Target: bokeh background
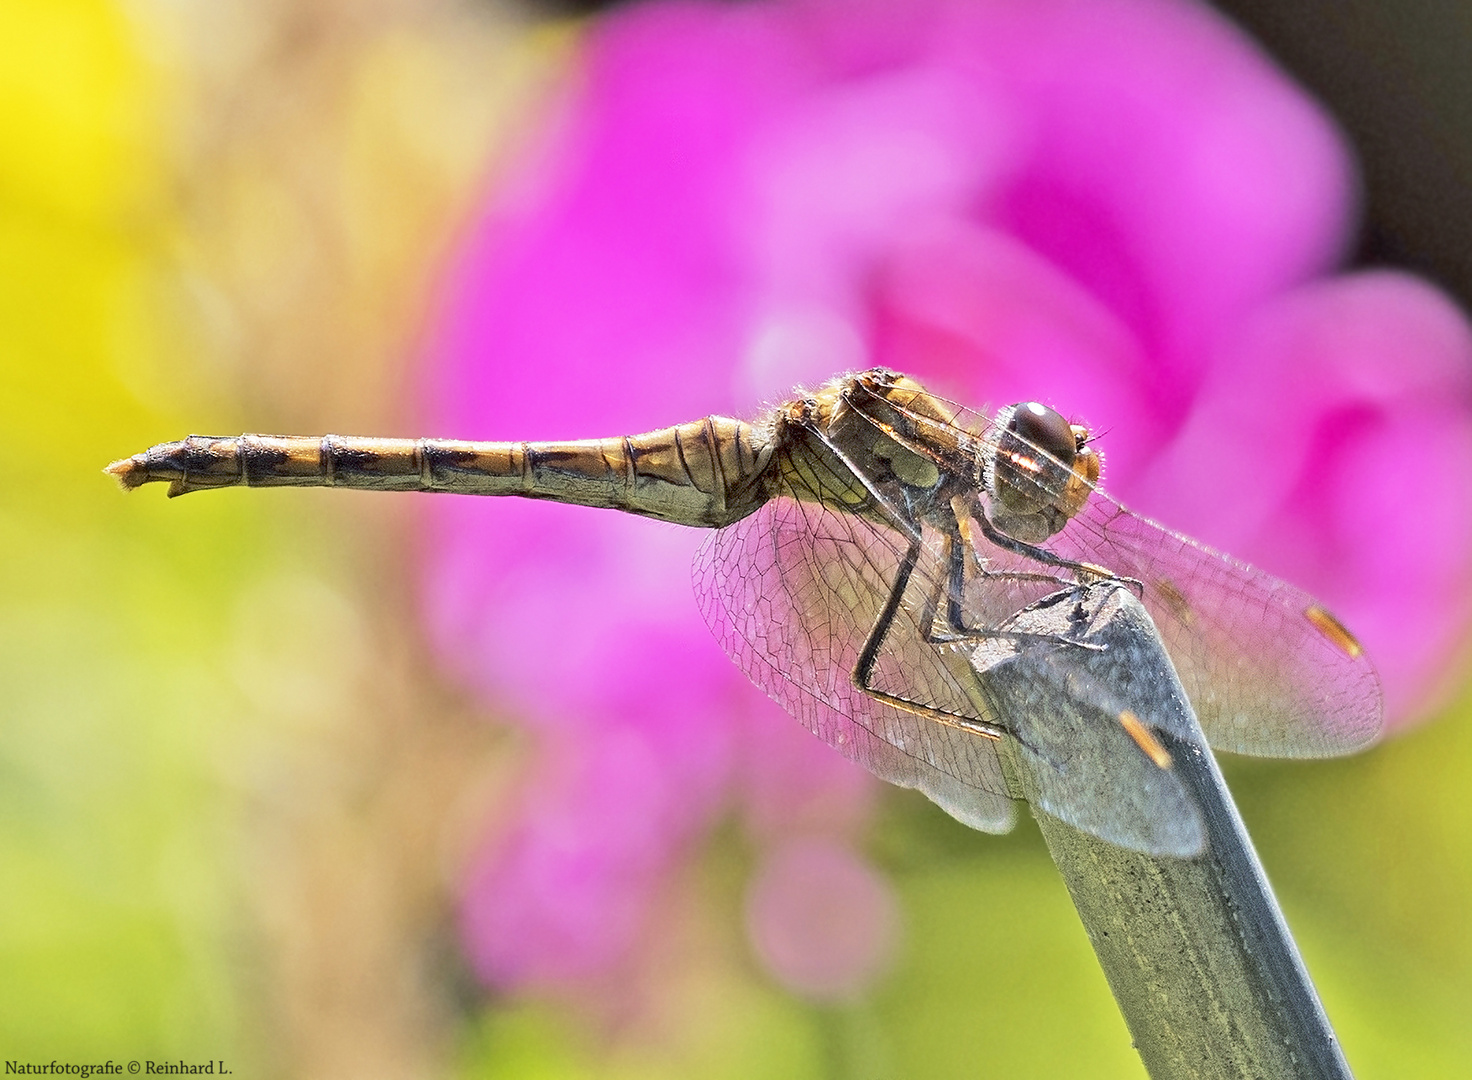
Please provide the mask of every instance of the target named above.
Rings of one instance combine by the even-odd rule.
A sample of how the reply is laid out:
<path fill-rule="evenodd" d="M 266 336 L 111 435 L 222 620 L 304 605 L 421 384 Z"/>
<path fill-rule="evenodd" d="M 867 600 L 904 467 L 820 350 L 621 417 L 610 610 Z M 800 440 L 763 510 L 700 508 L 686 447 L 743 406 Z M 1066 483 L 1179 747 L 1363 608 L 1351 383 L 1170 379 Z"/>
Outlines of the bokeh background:
<path fill-rule="evenodd" d="M 831 783 L 844 807 L 813 881 L 849 883 L 885 944 L 839 992 L 785 968 L 760 913 L 782 901 L 763 814 L 713 795 L 651 879 L 622 953 L 601 966 L 542 969 L 494 940 L 523 914 L 481 919 L 498 848 L 538 807 L 527 778 L 559 777 L 546 749 L 587 729 L 521 723 L 530 706 L 484 681 L 445 645 L 444 581 L 423 569 L 453 547 L 425 500 L 346 493 L 231 492 L 167 502 L 150 489 L 124 499 L 98 470 L 109 460 L 190 431 L 336 431 L 408 435 L 445 410 L 447 365 L 432 370 L 455 270 L 488 205 L 529 175 L 524 165 L 586 74 L 586 41 L 621 11 L 407 0 L 184 4 L 14 1 L 0 6 L 0 530 L 0 1058 L 26 1061 L 227 1060 L 238 1076 L 1143 1076 L 1068 899 L 1030 822 L 1004 838 L 970 833 L 916 796 Z M 1472 1072 L 1472 741 L 1463 646 L 1442 644 L 1429 713 L 1369 754 L 1330 763 L 1226 762 L 1229 779 L 1351 1063 L 1360 1077 L 1460 1077 Z M 1415 269 L 1466 303 L 1471 294 L 1472 24 L 1458 4 L 1225 4 L 1226 8 L 1341 124 L 1360 162 L 1364 222 L 1348 263 Z M 1419 507 L 1388 502 L 1379 510 L 1433 553 L 1446 537 L 1414 528 Z"/>

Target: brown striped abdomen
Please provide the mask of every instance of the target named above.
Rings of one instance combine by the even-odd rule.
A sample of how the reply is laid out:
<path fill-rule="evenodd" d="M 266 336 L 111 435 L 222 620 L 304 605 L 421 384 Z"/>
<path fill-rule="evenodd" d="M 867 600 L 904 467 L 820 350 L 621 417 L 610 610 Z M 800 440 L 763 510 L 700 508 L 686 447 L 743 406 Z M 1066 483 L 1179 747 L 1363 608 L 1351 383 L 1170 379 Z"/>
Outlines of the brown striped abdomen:
<path fill-rule="evenodd" d="M 327 435 L 322 437 L 247 435 L 236 437 L 195 436 L 157 446 L 107 467 L 127 489 L 151 482 L 168 482 L 171 496 L 204 489 L 235 486 L 317 486 L 490 495 L 511 495 L 616 509 L 697 527 L 720 527 L 754 512 L 767 497 L 764 473 L 771 454 L 767 435 L 748 423 L 723 417 L 708 418 L 637 436 L 567 442 L 480 442 L 428 439 L 382 439 Z"/>

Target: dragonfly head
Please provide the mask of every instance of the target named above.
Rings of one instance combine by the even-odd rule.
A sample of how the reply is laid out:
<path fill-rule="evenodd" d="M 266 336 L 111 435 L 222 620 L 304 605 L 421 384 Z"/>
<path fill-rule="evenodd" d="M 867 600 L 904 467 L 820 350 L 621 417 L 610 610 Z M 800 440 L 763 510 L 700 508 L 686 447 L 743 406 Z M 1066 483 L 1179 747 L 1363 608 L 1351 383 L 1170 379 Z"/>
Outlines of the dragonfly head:
<path fill-rule="evenodd" d="M 991 498 L 993 525 L 1024 543 L 1040 543 L 1060 531 L 1083 507 L 1101 472 L 1101 458 L 1089 445 L 1089 431 L 1083 426 L 1069 424 L 1057 411 L 1034 401 L 1006 407 L 997 414 L 987 484 Z"/>

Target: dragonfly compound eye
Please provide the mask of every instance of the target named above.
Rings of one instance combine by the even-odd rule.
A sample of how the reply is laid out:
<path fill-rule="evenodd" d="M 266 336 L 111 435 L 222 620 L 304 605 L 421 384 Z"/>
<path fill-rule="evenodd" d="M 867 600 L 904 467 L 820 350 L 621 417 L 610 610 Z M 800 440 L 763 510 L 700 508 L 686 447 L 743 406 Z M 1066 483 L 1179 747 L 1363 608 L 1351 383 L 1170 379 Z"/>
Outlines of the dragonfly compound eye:
<path fill-rule="evenodd" d="M 1000 413 L 1001 431 L 994 448 L 990 479 L 994 524 L 1016 539 L 1037 544 L 1059 531 L 1087 500 L 1088 481 L 1097 477 L 1097 456 L 1085 449 L 1081 460 L 1078 434 L 1057 411 L 1037 403 L 1023 403 Z M 1077 466 L 1083 466 L 1083 476 L 1078 475 Z"/>
<path fill-rule="evenodd" d="M 1017 405 L 1007 426 L 1008 431 L 1015 433 L 1034 446 L 1045 451 L 1066 467 L 1072 467 L 1077 448 L 1077 442 L 1073 429 L 1059 413 L 1044 405 L 1034 402 Z"/>

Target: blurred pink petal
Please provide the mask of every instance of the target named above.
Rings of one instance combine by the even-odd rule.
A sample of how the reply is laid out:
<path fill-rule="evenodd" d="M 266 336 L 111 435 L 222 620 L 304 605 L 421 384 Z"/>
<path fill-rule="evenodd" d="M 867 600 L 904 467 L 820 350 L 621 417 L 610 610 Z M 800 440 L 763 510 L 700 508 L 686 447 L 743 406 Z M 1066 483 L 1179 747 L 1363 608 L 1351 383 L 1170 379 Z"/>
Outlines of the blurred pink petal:
<path fill-rule="evenodd" d="M 463 927 L 472 965 L 485 980 L 502 986 L 555 984 L 604 972 L 619 962 L 641 933 L 643 915 L 652 893 L 677 848 L 669 826 L 674 772 L 648 742 L 626 729 L 591 736 L 587 743 L 552 757 L 529 781 L 529 793 L 518 822 L 494 843 L 472 872 L 463 899 Z"/>
<path fill-rule="evenodd" d="M 1403 721 L 1430 706 L 1446 687 L 1445 646 L 1462 634 L 1472 613 L 1472 503 L 1456 495 L 1472 473 L 1472 331 L 1452 302 L 1425 282 L 1397 273 L 1374 271 L 1306 286 L 1265 305 L 1227 342 L 1186 426 L 1141 492 L 1146 502 L 1170 507 L 1171 523 L 1303 586 L 1327 601 L 1363 640 L 1384 678 L 1392 721 Z M 1223 483 L 1248 483 L 1255 497 L 1237 502 L 1220 498 Z"/>
<path fill-rule="evenodd" d="M 846 847 L 822 840 L 798 838 L 770 851 L 750 886 L 746 908 L 748 932 L 760 961 L 772 976 L 792 990 L 818 1001 L 840 1000 L 856 995 L 882 973 L 893 953 L 897 940 L 898 914 L 891 891 L 875 870 Z"/>
<path fill-rule="evenodd" d="M 1154 409 L 1140 385 L 1149 358 L 1119 315 L 1053 263 L 1008 234 L 983 226 L 957 222 L 900 237 L 873 296 L 878 321 L 877 349 L 885 364 L 901 371 L 925 373 L 927 383 L 979 408 L 1035 399 L 1053 403 L 1077 419 L 1108 420 L 1111 435 L 1105 441 L 1110 481 L 1131 475 L 1168 434 L 1168 415 Z"/>
<path fill-rule="evenodd" d="M 763 701 L 761 708 L 750 711 L 736 751 L 741 810 L 750 832 L 759 841 L 774 841 L 797 831 L 833 836 L 856 835 L 868 822 L 877 789 L 870 774 L 797 726 L 788 714 Z M 805 738 L 792 739 L 794 729 Z"/>
<path fill-rule="evenodd" d="M 1152 388 L 1162 402 L 1179 403 L 1180 385 L 1203 367 L 1202 353 L 1233 320 L 1273 292 L 1328 267 L 1345 246 L 1353 186 L 1348 154 L 1324 113 L 1266 59 L 1237 29 L 1201 5 L 1140 0 L 1027 0 L 959 6 L 975 21 L 963 40 L 982 64 L 993 66 L 1015 102 L 1029 148 L 997 210 L 997 222 L 1080 281 L 1131 324 L 1156 365 L 1171 373 L 1167 386 Z"/>

